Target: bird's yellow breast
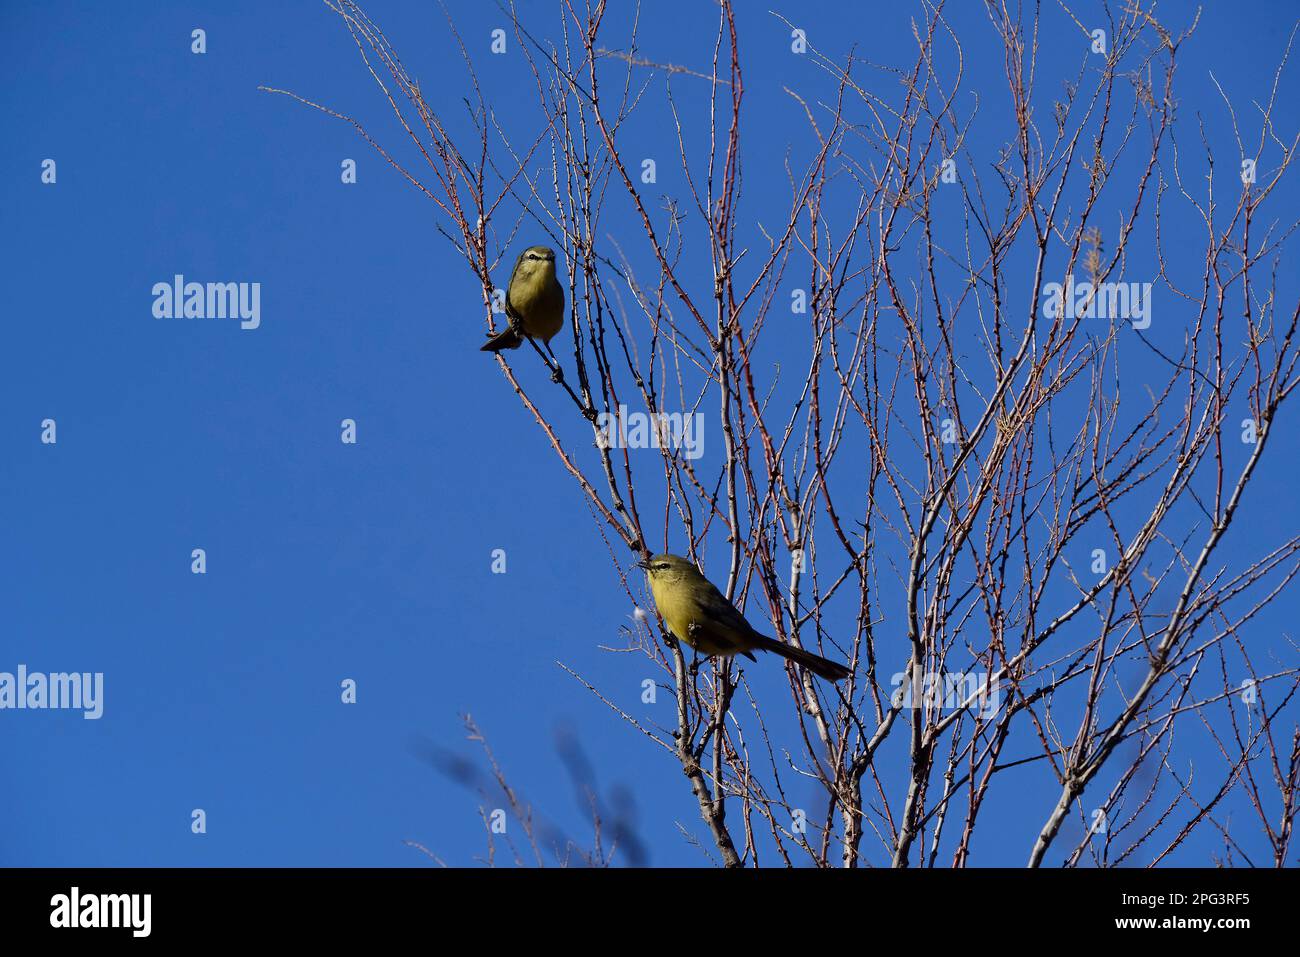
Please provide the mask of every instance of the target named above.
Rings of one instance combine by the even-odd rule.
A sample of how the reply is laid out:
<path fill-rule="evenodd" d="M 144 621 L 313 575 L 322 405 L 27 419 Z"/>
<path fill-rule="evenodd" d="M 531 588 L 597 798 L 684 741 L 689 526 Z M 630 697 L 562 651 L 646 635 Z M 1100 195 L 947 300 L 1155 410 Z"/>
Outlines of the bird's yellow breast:
<path fill-rule="evenodd" d="M 738 630 L 735 623 L 721 619 L 718 614 L 710 614 L 701 602 L 702 590 L 712 588 L 702 579 L 698 582 L 680 579 L 664 581 L 652 578 L 650 585 L 657 609 L 671 633 L 680 640 L 708 655 L 730 655 L 745 649 L 749 644 Z"/>
<path fill-rule="evenodd" d="M 671 632 L 679 639 L 691 642 L 690 624 L 698 618 L 699 609 L 691 600 L 687 589 L 653 579 L 650 584 L 657 609 Z"/>
<path fill-rule="evenodd" d="M 564 313 L 564 299 L 563 290 L 556 278 L 553 266 L 546 265 L 538 268 L 529 275 L 521 277 L 512 283 L 509 293 L 510 305 L 528 334 L 544 341 L 549 340 L 562 328 Z"/>

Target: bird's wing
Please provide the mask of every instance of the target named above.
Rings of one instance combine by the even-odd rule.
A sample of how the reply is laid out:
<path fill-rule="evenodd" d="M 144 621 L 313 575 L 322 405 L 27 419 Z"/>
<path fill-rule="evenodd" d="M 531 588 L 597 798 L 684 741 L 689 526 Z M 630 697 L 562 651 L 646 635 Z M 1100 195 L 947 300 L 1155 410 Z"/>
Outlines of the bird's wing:
<path fill-rule="evenodd" d="M 513 285 L 521 264 L 522 264 L 527 254 L 526 249 L 517 259 L 505 288 L 505 309 L 507 317 L 512 317 L 519 321 L 522 321 L 515 308 L 511 298 L 510 290 Z"/>
<path fill-rule="evenodd" d="M 744 617 L 724 595 L 711 583 L 706 582 L 707 586 L 698 599 L 702 613 L 697 623 L 701 630 L 717 644 L 743 651 L 753 646 L 753 642 L 748 637 L 754 632 Z"/>

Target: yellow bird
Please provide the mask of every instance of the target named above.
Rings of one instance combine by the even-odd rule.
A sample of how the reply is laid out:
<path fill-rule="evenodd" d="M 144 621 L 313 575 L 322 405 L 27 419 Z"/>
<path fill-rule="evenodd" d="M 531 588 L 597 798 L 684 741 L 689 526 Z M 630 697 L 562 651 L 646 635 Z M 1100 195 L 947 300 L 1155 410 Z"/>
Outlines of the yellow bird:
<path fill-rule="evenodd" d="M 523 251 L 516 263 L 506 290 L 505 310 L 509 325 L 506 329 L 490 337 L 480 350 L 496 353 L 504 349 L 518 349 L 525 335 L 546 344 L 563 327 L 564 311 L 564 292 L 556 276 L 554 249 L 543 246 L 533 246 Z"/>
<path fill-rule="evenodd" d="M 687 559 L 669 554 L 661 554 L 636 564 L 645 570 L 657 609 L 673 635 L 704 654 L 725 657 L 741 654 L 755 661 L 752 651 L 761 650 L 778 654 L 799 664 L 826 680 L 837 682 L 852 673 L 848 667 L 810 652 L 775 640 L 756 632 L 725 596 Z"/>

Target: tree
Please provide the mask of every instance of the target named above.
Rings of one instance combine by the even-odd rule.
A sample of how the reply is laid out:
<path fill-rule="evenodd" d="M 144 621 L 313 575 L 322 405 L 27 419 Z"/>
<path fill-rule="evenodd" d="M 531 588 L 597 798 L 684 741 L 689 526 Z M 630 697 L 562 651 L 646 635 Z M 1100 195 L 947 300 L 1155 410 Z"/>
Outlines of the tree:
<path fill-rule="evenodd" d="M 1078 35 L 1076 61 L 1039 59 L 1045 12 L 985 4 L 993 38 L 960 39 L 939 3 L 920 2 L 914 50 L 902 67 L 825 55 L 790 21 L 791 48 L 819 68 L 820 89 L 789 93 L 807 119 L 806 149 L 787 153 L 788 196 L 743 195 L 746 69 L 734 3 L 721 0 L 702 68 L 655 62 L 637 52 L 637 19 L 614 45 L 607 4 L 561 0 L 552 43 L 512 10 L 500 37 L 528 61 L 536 107 L 531 124 L 506 125 L 485 97 L 466 41 L 446 19 L 465 66 L 469 126 L 446 116 L 458 98 L 428 99 L 382 31 L 354 2 L 329 0 L 408 138 L 409 162 L 354 119 L 292 93 L 285 94 L 348 122 L 440 212 L 438 228 L 480 283 L 488 328 L 508 251 L 524 229 L 547 234 L 565 262 L 570 321 L 553 358 L 536 345 L 494 361 L 588 502 L 631 601 L 646 603 L 632 563 L 679 541 L 693 559 L 725 553 L 724 593 L 776 637 L 852 663 L 854 676 L 835 688 L 788 664 L 789 701 L 758 700 L 734 661 L 695 661 L 645 614 L 627 637 L 661 672 L 676 701 L 676 728 L 652 728 L 579 680 L 679 763 L 716 851 L 727 866 L 762 863 L 965 865 L 988 806 L 1017 797 L 1002 781 L 1028 764 L 1055 784 L 1027 862 L 1161 863 L 1197 828 L 1219 828 L 1229 863 L 1244 856 L 1215 810 L 1234 791 L 1246 794 L 1279 867 L 1289 855 L 1300 753 L 1293 642 L 1252 635 L 1258 613 L 1284 593 L 1300 566 L 1300 537 L 1272 530 L 1228 556 L 1221 546 L 1254 479 L 1274 462 L 1296 377 L 1300 300 L 1285 300 L 1278 267 L 1295 225 L 1275 222 L 1271 207 L 1300 139 L 1275 125 L 1287 38 L 1274 84 L 1244 132 L 1225 93 L 1236 142 L 1190 146 L 1175 92 L 1176 61 L 1197 23 L 1173 33 L 1140 4 L 1097 11 L 1098 29 L 1055 11 L 1049 28 Z M 625 149 L 623 132 L 660 92 L 671 120 L 683 197 L 658 199 L 657 164 Z M 975 102 L 961 95 L 966 45 L 1003 59 L 1007 86 Z M 1178 745 L 1186 734 L 1208 734 L 1224 760 L 1191 782 Z M 550 371 L 568 412 L 546 412 L 518 371 L 536 358 Z M 716 468 L 692 457 L 682 438 L 699 421 L 721 436 Z M 1201 224 L 1196 257 L 1173 248 L 1164 228 L 1172 214 Z M 799 776 L 819 782 L 826 802 L 817 810 L 792 807 L 785 782 Z M 781 762 L 770 739 L 777 722 L 795 727 L 804 751 Z M 622 434 L 627 409 L 647 417 L 646 450 Z M 1005 140 L 997 156 L 972 152 L 972 137 L 991 127 Z M 1049 118 L 1035 114 L 1045 74 L 1062 86 Z M 1224 193 L 1222 173 L 1199 184 L 1225 150 L 1238 187 Z M 602 229 L 613 216 L 635 224 L 635 234 Z M 691 275 L 707 259 L 711 285 Z"/>

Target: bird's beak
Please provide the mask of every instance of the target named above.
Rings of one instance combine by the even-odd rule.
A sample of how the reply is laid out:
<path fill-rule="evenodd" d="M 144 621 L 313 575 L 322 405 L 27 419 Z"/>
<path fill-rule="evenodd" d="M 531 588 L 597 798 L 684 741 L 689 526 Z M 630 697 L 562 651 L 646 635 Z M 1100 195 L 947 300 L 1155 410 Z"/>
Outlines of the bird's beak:
<path fill-rule="evenodd" d="M 641 568 L 644 570 L 649 571 L 651 566 L 648 560 L 642 560 L 635 563 L 636 566 Z"/>

